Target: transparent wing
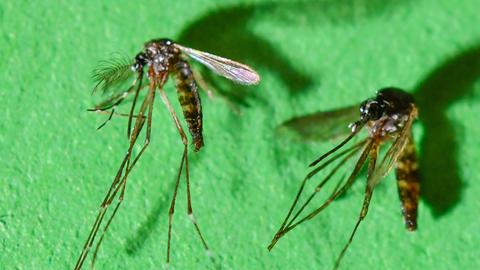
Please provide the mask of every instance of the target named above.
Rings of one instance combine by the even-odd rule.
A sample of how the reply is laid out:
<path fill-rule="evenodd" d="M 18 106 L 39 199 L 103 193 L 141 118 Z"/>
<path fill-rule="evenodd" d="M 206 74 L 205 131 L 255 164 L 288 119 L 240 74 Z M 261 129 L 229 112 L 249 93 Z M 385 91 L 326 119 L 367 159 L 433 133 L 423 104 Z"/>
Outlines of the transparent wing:
<path fill-rule="evenodd" d="M 175 44 L 175 46 L 187 55 L 201 63 L 218 74 L 231 80 L 241 84 L 251 85 L 252 84 L 258 84 L 260 80 L 258 73 L 248 66 L 234 61 L 226 58 L 221 57 L 205 52 L 200 51 L 190 48 Z"/>
<path fill-rule="evenodd" d="M 104 92 L 111 90 L 114 86 L 118 86 L 123 82 L 133 75 L 131 68 L 133 62 L 130 58 L 122 57 L 117 57 L 107 60 L 101 61 L 98 65 L 93 72 L 92 77 L 96 84 L 93 91 L 100 89 Z"/>
<path fill-rule="evenodd" d="M 295 117 L 280 124 L 276 129 L 277 135 L 287 138 L 297 140 L 322 141 L 333 139 L 349 134 L 351 131 L 347 124 L 357 121 L 359 117 L 359 106 L 357 105 L 351 106 L 324 112 L 318 112 L 298 117 Z"/>
<path fill-rule="evenodd" d="M 396 163 L 403 152 L 408 143 L 410 136 L 412 125 L 417 116 L 417 108 L 413 107 L 406 122 L 404 126 L 395 140 L 385 155 L 380 164 L 375 170 L 372 175 L 372 177 L 368 179 L 368 185 L 372 190 L 381 180 L 384 177 L 389 173 L 392 168 Z"/>

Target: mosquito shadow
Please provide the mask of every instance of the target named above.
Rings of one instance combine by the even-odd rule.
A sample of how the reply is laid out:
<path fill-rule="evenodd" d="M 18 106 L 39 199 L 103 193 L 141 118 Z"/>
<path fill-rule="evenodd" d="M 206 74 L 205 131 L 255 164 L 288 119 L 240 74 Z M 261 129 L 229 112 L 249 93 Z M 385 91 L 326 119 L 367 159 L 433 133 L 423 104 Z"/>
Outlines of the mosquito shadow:
<path fill-rule="evenodd" d="M 408 4 L 414 1 L 406 0 L 318 0 L 314 1 L 296 1 L 280 2 L 278 10 L 275 10 L 276 16 L 273 20 L 280 20 L 285 24 L 300 24 L 298 25 L 325 24 L 341 25 L 348 24 L 356 24 L 366 19 L 371 19 L 375 17 L 388 14 L 396 10 L 398 6 Z"/>
<path fill-rule="evenodd" d="M 404 4 L 411 1 L 399 0 L 323 0 L 319 1 L 283 1 L 277 2 L 234 6 L 219 9 L 211 12 L 193 22 L 182 31 L 177 39 L 180 44 L 206 51 L 251 65 L 254 69 L 268 70 L 274 74 L 287 88 L 290 94 L 294 95 L 305 91 L 314 83 L 314 79 L 305 73 L 306 67 L 302 67 L 296 59 L 288 59 L 266 38 L 257 34 L 253 30 L 253 24 L 257 21 L 267 20 L 279 24 L 279 29 L 284 25 L 297 25 L 301 27 L 305 25 L 330 23 L 334 24 L 349 23 L 355 23 L 360 20 L 389 12 L 400 4 Z M 210 73 L 205 72 L 208 83 L 223 97 L 230 103 L 245 107 L 249 106 L 248 99 L 255 99 L 267 103 L 258 94 L 243 87 L 232 84 L 220 87 Z M 298 37 L 287 36 L 284 38 L 293 39 Z M 320 76 L 316 76 L 315 80 L 319 80 Z M 306 57 L 304 52 L 301 57 Z"/>
<path fill-rule="evenodd" d="M 275 73 L 276 77 L 284 83 L 292 94 L 294 94 L 306 89 L 313 83 L 312 79 L 294 67 L 293 59 L 288 59 L 282 56 L 282 53 L 278 51 L 274 45 L 265 38 L 257 34 L 252 30 L 252 26 L 254 19 L 268 16 L 268 11 L 279 4 L 268 4 L 237 6 L 216 10 L 207 14 L 191 24 L 181 33 L 177 39 L 181 44 L 235 60 L 246 63 L 256 69 L 268 70 Z M 243 87 L 230 84 L 227 88 L 223 87 L 215 87 L 216 90 L 224 89 L 220 94 L 224 96 L 232 102 L 244 106 L 248 106 L 247 96 L 252 97 L 252 92 Z M 252 98 L 260 99 L 258 95 Z M 210 76 L 207 80 L 211 82 Z"/>
<path fill-rule="evenodd" d="M 458 157 L 459 153 L 458 145 L 461 140 L 455 133 L 454 122 L 446 116 L 448 108 L 456 102 L 473 94 L 474 85 L 480 78 L 480 47 L 476 46 L 462 53 L 447 61 L 432 72 L 419 84 L 414 93 L 419 110 L 419 117 L 423 124 L 425 132 L 421 143 L 420 165 L 422 176 L 422 184 L 421 196 L 432 209 L 433 214 L 438 217 L 444 215 L 458 203 L 461 197 L 463 182 L 459 173 Z"/>
<path fill-rule="evenodd" d="M 151 235 L 154 229 L 158 222 L 162 212 L 164 212 L 167 205 L 168 196 L 162 195 L 155 203 L 155 205 L 148 215 L 146 219 L 136 231 L 135 234 L 126 241 L 125 249 L 128 254 L 133 256 L 144 246 L 145 242 Z M 167 190 L 171 190 L 174 187 L 172 183 Z"/>

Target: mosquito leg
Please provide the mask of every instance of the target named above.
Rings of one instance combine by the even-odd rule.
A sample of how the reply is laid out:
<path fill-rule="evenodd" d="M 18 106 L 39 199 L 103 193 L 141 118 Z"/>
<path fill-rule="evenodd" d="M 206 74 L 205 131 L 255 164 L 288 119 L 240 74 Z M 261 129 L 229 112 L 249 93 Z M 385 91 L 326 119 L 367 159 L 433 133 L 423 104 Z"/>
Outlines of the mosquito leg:
<path fill-rule="evenodd" d="M 82 251 L 76 263 L 75 270 L 79 270 L 82 266 L 94 241 L 99 229 L 102 222 L 108 209 L 116 195 L 119 189 L 126 180 L 126 176 L 128 176 L 128 172 L 132 169 L 134 164 L 131 166 L 127 166 L 126 171 L 124 178 L 120 181 L 122 177 L 125 166 L 130 159 L 133 147 L 143 126 L 145 122 L 144 117 L 137 117 L 136 124 L 133 133 L 136 135 L 131 138 L 129 149 L 122 162 L 114 180 L 103 201 L 101 205 L 99 213 L 89 234 Z M 153 103 L 149 102 L 149 98 L 147 97 L 142 105 L 139 115 L 143 115 L 147 105 Z M 146 146 L 145 146 L 136 158 L 135 161 L 138 160 L 139 156 L 143 151 Z M 150 119 L 147 120 L 151 121 Z"/>
<path fill-rule="evenodd" d="M 174 191 L 169 211 L 168 230 L 167 252 L 166 261 L 167 265 L 170 261 L 171 241 L 171 233 L 173 218 L 174 213 L 175 209 L 176 198 L 178 190 L 181 173 L 182 172 L 185 159 L 185 151 L 182 156 L 181 162 L 180 165 L 176 179 Z"/>
<path fill-rule="evenodd" d="M 303 219 L 297 222 L 295 226 L 300 224 L 307 220 L 312 218 L 318 214 L 339 196 L 343 194 L 346 190 L 350 188 L 354 181 L 356 177 L 359 173 L 371 151 L 373 144 L 372 140 L 369 140 L 354 168 L 353 172 L 351 173 L 346 182 L 338 191 L 334 193 L 329 197 L 325 203 L 315 210 L 313 211 Z"/>
<path fill-rule="evenodd" d="M 346 159 L 352 156 L 359 148 L 361 146 L 366 142 L 361 140 L 361 142 L 337 154 L 333 157 L 324 163 L 320 166 L 311 171 L 304 179 L 290 208 L 289 211 L 280 228 L 277 232 L 272 242 L 269 246 L 269 251 L 283 234 L 282 232 L 285 228 L 290 226 L 302 211 L 303 209 L 313 197 L 317 191 L 313 193 L 311 197 L 301 208 L 294 217 L 290 221 L 290 217 L 297 204 L 304 189 L 306 182 L 317 173 L 331 163 L 348 153 L 351 152 L 346 158 L 339 163 L 342 164 L 346 161 Z M 317 190 L 326 183 L 330 177 L 326 177 L 317 187 Z M 336 171 L 334 169 L 332 172 Z"/>
<path fill-rule="evenodd" d="M 101 114 L 105 114 L 109 115 L 112 114 L 116 116 L 125 117 L 129 117 L 130 115 L 131 114 L 123 113 L 114 112 L 114 110 L 110 111 L 108 110 L 104 110 L 106 111 L 95 111 L 96 113 Z M 137 114 L 135 114 L 131 117 L 136 118 L 141 117 Z M 142 118 L 146 118 L 146 116 L 141 116 Z"/>
<path fill-rule="evenodd" d="M 132 166 L 130 166 L 130 160 L 132 151 L 138 137 L 145 123 L 145 119 L 144 115 L 146 110 L 149 105 L 153 106 L 153 102 L 149 101 L 153 100 L 154 94 L 155 83 L 152 81 L 150 85 L 150 90 L 149 95 L 145 98 L 139 111 L 139 113 L 135 123 L 134 130 L 130 139 L 130 145 L 122 167 L 127 163 L 127 170 L 131 170 Z M 149 143 L 151 122 L 151 113 L 149 110 L 149 117 L 147 117 L 147 133 L 145 144 L 135 159 L 137 160 L 143 153 L 146 147 Z M 116 184 L 120 179 L 122 171 L 119 171 L 119 175 L 117 175 L 118 178 Z M 110 189 L 107 195 L 109 195 L 113 189 Z M 154 109 L 150 106 L 150 110 Z"/>
<path fill-rule="evenodd" d="M 204 78 L 201 74 L 197 69 L 192 68 L 192 72 L 195 79 L 195 80 L 198 84 L 202 90 L 206 91 L 207 95 L 211 100 L 212 98 L 213 100 L 214 96 L 213 92 L 216 92 L 216 90 L 208 84 Z"/>
<path fill-rule="evenodd" d="M 127 160 L 129 160 L 131 155 L 131 150 L 134 144 L 132 144 L 123 160 L 121 165 L 113 182 L 104 200 L 101 205 L 99 213 L 92 228 L 79 258 L 75 267 L 76 270 L 81 268 L 95 239 L 97 233 L 103 220 L 105 215 L 108 208 L 111 204 L 123 182 L 119 185 L 118 183 L 123 173 Z M 115 209 L 114 215 L 116 211 Z M 98 249 L 98 245 L 96 249 Z M 96 257 L 96 255 L 93 256 Z"/>
<path fill-rule="evenodd" d="M 118 105 L 130 94 L 135 90 L 136 90 L 135 86 L 139 80 L 140 78 L 141 77 L 137 77 L 133 82 L 131 86 L 125 91 L 115 95 L 97 105 L 92 109 L 88 109 L 88 111 L 102 111 L 110 109 Z M 141 83 L 140 82 L 139 87 L 141 87 Z"/>
<path fill-rule="evenodd" d="M 293 211 L 295 207 L 299 200 L 307 181 L 322 169 L 326 167 L 329 164 L 334 161 L 338 158 L 342 156 L 349 151 L 344 151 L 338 154 L 327 162 L 316 168 L 307 175 L 302 182 L 302 183 L 299 190 L 289 211 L 286 218 L 285 219 L 280 228 L 279 231 L 283 230 Z M 296 219 L 294 217 L 292 220 Z"/>
<path fill-rule="evenodd" d="M 296 219 L 310 202 L 314 197 L 314 196 L 320 192 L 322 188 L 335 174 L 343 165 L 355 155 L 360 148 L 365 142 L 366 141 L 363 141 L 349 149 L 348 149 L 344 152 L 349 154 L 343 158 L 330 172 L 316 187 L 312 194 L 310 196 L 305 202 L 288 224 L 287 227 L 289 227 Z M 322 169 L 322 166 L 312 171 L 312 173 L 317 173 L 319 169 Z"/>
<path fill-rule="evenodd" d="M 113 201 L 113 197 L 111 197 L 111 192 L 117 188 L 118 182 L 121 177 L 127 160 L 130 155 L 130 151 L 128 151 L 122 162 L 115 178 L 111 185 L 111 186 L 100 207 L 99 212 L 85 243 L 81 253 L 78 259 L 74 269 L 77 270 L 81 269 L 84 262 L 92 245 L 99 228 L 112 199 Z"/>
<path fill-rule="evenodd" d="M 241 112 L 237 105 L 227 98 L 216 89 L 209 84 L 207 82 L 202 74 L 196 69 L 192 68 L 193 77 L 194 77 L 196 81 L 200 88 L 206 92 L 209 99 L 214 100 L 216 94 L 222 98 L 227 104 L 233 112 L 241 116 Z"/>
<path fill-rule="evenodd" d="M 137 99 L 138 99 L 139 91 L 140 93 L 142 82 L 143 76 L 143 72 L 141 69 L 139 72 L 139 80 L 140 82 L 135 93 L 135 94 L 130 111 L 130 114 L 128 122 L 127 131 L 127 137 L 130 138 L 130 137 L 132 118 L 134 111 Z M 151 79 L 151 84 L 154 83 L 153 79 L 152 81 Z M 151 87 L 150 90 L 151 91 L 152 91 Z"/>
<path fill-rule="evenodd" d="M 309 165 L 310 167 L 314 166 L 327 157 L 331 154 L 335 152 L 342 147 L 349 141 L 360 131 L 364 124 L 360 123 L 359 124 L 355 123 L 354 129 L 351 133 L 346 139 L 326 153 L 321 156 Z"/>
<path fill-rule="evenodd" d="M 362 153 L 355 166 L 353 171 L 348 178 L 346 182 L 338 191 L 334 191 L 331 195 L 322 205 L 300 220 L 278 232 L 275 236 L 268 248 L 271 250 L 278 240 L 284 235 L 293 229 L 297 226 L 310 219 L 314 217 L 327 207 L 328 207 L 330 203 L 334 201 L 337 197 L 344 193 L 353 183 L 355 179 L 366 160 L 369 154 L 372 147 L 372 140 L 364 142 L 366 145 Z M 337 190 L 337 188 L 334 189 Z"/>
<path fill-rule="evenodd" d="M 175 187 L 169 211 L 168 231 L 168 235 L 167 254 L 166 263 L 168 264 L 170 260 L 171 240 L 171 232 L 172 226 L 173 216 L 175 209 L 176 198 L 178 190 L 181 173 L 187 156 L 188 148 L 188 141 L 184 131 L 175 112 L 168 99 L 168 98 L 162 88 L 160 92 L 162 100 L 167 107 L 174 121 L 181 138 L 184 145 L 184 150 L 181 161 L 176 180 Z"/>
<path fill-rule="evenodd" d="M 114 114 L 115 110 L 115 108 L 114 106 L 109 116 L 101 125 L 97 127 L 97 130 L 99 130 L 107 124 L 107 122 L 109 122 L 112 118 Z"/>
<path fill-rule="evenodd" d="M 351 243 L 360 224 L 364 219 L 366 217 L 373 192 L 373 187 L 367 184 L 365 191 L 363 204 L 357 221 L 353 230 L 347 243 L 342 250 L 337 259 L 335 263 L 334 269 L 338 269 L 339 266 L 342 259 Z M 378 142 L 374 142 L 372 147 L 370 151 L 370 156 L 368 170 L 368 174 L 367 178 L 370 179 L 374 173 L 378 154 L 379 144 Z"/>
<path fill-rule="evenodd" d="M 88 109 L 87 111 L 99 112 L 103 112 L 112 109 L 112 111 L 110 115 L 107 120 L 98 127 L 97 130 L 101 129 L 104 126 L 111 120 L 114 113 L 116 107 L 132 92 L 136 89 L 137 91 L 136 90 L 135 102 L 137 96 L 140 89 L 143 88 L 142 83 L 142 76 L 140 72 L 138 79 L 137 77 L 132 84 L 129 88 L 129 89 L 108 99 L 97 105 L 92 109 Z M 134 88 L 138 81 L 140 81 L 137 88 Z"/>
<path fill-rule="evenodd" d="M 124 178 L 125 178 L 117 188 L 112 195 L 112 202 L 121 187 L 123 189 L 122 190 L 115 208 L 114 209 L 103 230 L 95 248 L 92 259 L 91 264 L 91 269 L 94 269 L 94 265 L 97 257 L 98 251 L 100 246 L 103 241 L 104 237 L 109 226 L 117 212 L 122 201 L 123 201 L 126 179 L 126 177 L 127 173 Z M 111 201 L 108 203 L 111 204 Z"/>
<path fill-rule="evenodd" d="M 97 256 L 97 254 L 100 246 L 108 229 L 120 206 L 123 201 L 125 192 L 126 183 L 129 174 L 142 154 L 143 154 L 150 141 L 151 129 L 151 120 L 153 108 L 154 99 L 155 95 L 155 85 L 152 84 L 150 88 L 149 94 L 142 106 L 139 113 L 141 117 L 137 118 L 132 135 L 131 144 L 129 150 L 131 152 L 134 144 L 135 144 L 144 124 L 145 112 L 146 108 L 145 104 L 148 104 L 147 130 L 144 144 L 142 148 L 135 158 L 130 166 L 130 159 L 131 155 L 128 157 L 126 170 L 121 182 L 120 183 L 117 188 L 111 196 L 112 201 L 116 194 L 121 188 L 121 190 L 116 206 L 114 210 L 106 224 L 97 243 L 93 256 L 91 264 L 92 270 Z"/>
<path fill-rule="evenodd" d="M 169 212 L 168 244 L 167 251 L 167 265 L 170 261 L 171 239 L 171 231 L 177 193 L 182 169 L 185 163 L 186 178 L 187 192 L 187 213 L 194 226 L 197 233 L 202 242 L 203 245 L 208 254 L 210 255 L 209 248 L 197 223 L 193 213 L 191 201 L 190 185 L 189 178 L 188 155 L 188 141 L 185 133 L 174 110 L 169 101 L 164 91 L 160 89 L 161 96 L 163 101 L 167 107 L 174 121 L 183 143 L 184 149 L 180 166 L 177 176 L 174 192 Z"/>
<path fill-rule="evenodd" d="M 185 158 L 186 176 L 187 196 L 187 213 L 189 218 L 192 222 L 195 227 L 195 229 L 208 255 L 210 256 L 210 251 L 208 246 L 205 240 L 194 215 L 193 212 L 191 200 L 190 185 L 189 175 L 188 158 L 188 154 L 186 146 L 185 148 Z"/>
<path fill-rule="evenodd" d="M 185 163 L 186 173 L 187 195 L 187 212 L 190 219 L 194 225 L 197 233 L 200 238 L 205 249 L 208 253 L 209 249 L 208 246 L 202 234 L 194 216 L 191 203 L 190 186 L 189 178 L 188 157 L 188 140 L 176 114 L 163 90 L 160 90 L 162 98 L 167 107 L 170 112 L 178 130 L 183 142 L 184 146 L 184 151 L 181 163 L 178 174 L 175 188 L 169 213 L 169 227 L 168 238 L 167 261 L 168 264 L 170 255 L 171 231 L 171 224 L 173 217 L 175 206 L 175 201 L 178 188 L 180 175 L 183 168 L 183 164 Z"/>

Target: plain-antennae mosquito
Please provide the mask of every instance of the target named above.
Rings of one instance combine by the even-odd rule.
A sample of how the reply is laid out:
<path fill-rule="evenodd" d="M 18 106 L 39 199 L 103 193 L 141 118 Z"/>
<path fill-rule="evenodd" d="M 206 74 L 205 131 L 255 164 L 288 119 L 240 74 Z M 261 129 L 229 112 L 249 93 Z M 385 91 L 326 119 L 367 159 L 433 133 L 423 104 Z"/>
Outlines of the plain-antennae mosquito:
<path fill-rule="evenodd" d="M 307 138 L 312 138 L 320 129 L 304 127 L 306 125 L 323 125 L 325 133 L 317 137 L 324 137 L 328 135 L 338 135 L 338 129 L 332 128 L 333 122 L 332 118 L 344 119 L 356 117 L 357 121 L 350 124 L 350 134 L 339 144 L 310 164 L 314 168 L 304 179 L 286 217 L 268 247 L 270 251 L 280 238 L 299 225 L 313 218 L 326 208 L 337 198 L 346 192 L 352 185 L 364 165 L 368 162 L 366 185 L 363 202 L 359 216 L 350 237 L 336 260 L 334 269 L 338 268 L 342 259 L 351 243 L 360 224 L 367 214 L 373 191 L 377 184 L 389 173 L 392 168 L 396 167 L 397 186 L 406 227 L 410 231 L 415 231 L 417 227 L 417 210 L 420 186 L 418 168 L 415 147 L 412 135 L 412 125 L 418 114 L 417 108 L 411 95 L 401 89 L 390 87 L 379 90 L 374 98 L 369 98 L 358 106 L 343 108 L 335 111 L 319 113 L 293 119 L 284 123 L 279 130 L 293 129 L 298 133 L 302 133 Z M 345 179 L 340 178 L 331 192 L 323 202 L 312 211 L 302 215 L 315 197 L 349 160 L 358 155 L 357 160 L 350 175 Z M 303 204 L 298 205 L 308 180 L 322 170 L 326 170 L 329 165 L 332 165 L 330 170 L 316 186 L 312 193 L 306 199 Z M 381 145 L 391 140 L 391 145 L 384 155 L 382 160 L 377 165 L 377 160 Z M 347 146 L 348 142 L 359 134 L 364 126 L 368 132 L 368 136 Z M 358 118 L 358 107 L 360 111 L 360 117 Z"/>
<path fill-rule="evenodd" d="M 157 89 L 162 100 L 168 109 L 179 133 L 184 147 L 183 153 L 179 167 L 169 211 L 168 228 L 168 237 L 166 263 L 170 263 L 171 231 L 177 193 L 183 168 L 185 172 L 187 199 L 187 214 L 192 222 L 205 250 L 209 253 L 209 248 L 193 214 L 190 192 L 190 185 L 188 161 L 188 140 L 180 120 L 167 97 L 163 88 L 170 74 L 175 79 L 178 98 L 190 133 L 195 151 L 199 151 L 204 144 L 202 130 L 203 123 L 201 102 L 196 80 L 188 62 L 188 58 L 192 58 L 218 74 L 237 83 L 248 85 L 259 84 L 260 76 L 251 68 L 246 65 L 205 52 L 182 46 L 168 39 L 155 39 L 145 43 L 143 51 L 137 54 L 134 59 L 106 61 L 94 71 L 94 78 L 97 82 L 95 89 L 101 89 L 107 91 L 115 88 L 132 77 L 133 82 L 129 88 L 113 95 L 90 111 L 102 112 L 110 115 L 103 125 L 112 118 L 114 114 L 128 117 L 128 123 L 127 132 L 129 140 L 129 146 L 126 154 L 106 195 L 101 204 L 98 214 L 75 266 L 75 270 L 81 269 L 100 229 L 110 205 L 117 198 L 116 206 L 105 224 L 97 241 L 91 262 L 93 268 L 98 251 L 106 232 L 120 205 L 124 198 L 126 183 L 129 174 L 149 144 L 151 133 L 152 113 Z M 133 93 L 133 101 L 128 114 L 115 113 L 115 108 Z M 146 123 L 146 130 L 144 143 L 137 155 L 133 155 L 133 149 Z M 149 90 L 139 108 L 135 110 L 140 91 L 145 87 Z"/>

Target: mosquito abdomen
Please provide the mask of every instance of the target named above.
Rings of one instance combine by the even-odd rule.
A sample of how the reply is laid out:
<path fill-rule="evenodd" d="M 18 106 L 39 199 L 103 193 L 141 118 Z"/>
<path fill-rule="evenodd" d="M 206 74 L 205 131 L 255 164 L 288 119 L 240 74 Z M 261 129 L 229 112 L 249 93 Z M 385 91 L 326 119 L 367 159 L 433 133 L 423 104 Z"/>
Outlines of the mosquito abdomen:
<path fill-rule="evenodd" d="M 200 97 L 198 92 L 198 88 L 189 65 L 188 63 L 180 59 L 174 66 L 174 71 L 176 82 L 176 87 L 179 101 L 190 132 L 192 137 L 195 148 L 196 152 L 203 146 L 202 123 L 202 111 Z"/>
<path fill-rule="evenodd" d="M 402 208 L 402 213 L 404 217 L 406 227 L 409 231 L 413 231 L 417 229 L 417 212 L 420 188 L 420 182 L 418 166 L 415 147 L 412 136 L 410 135 L 408 143 L 400 157 L 396 165 L 396 171 L 397 185 Z"/>

